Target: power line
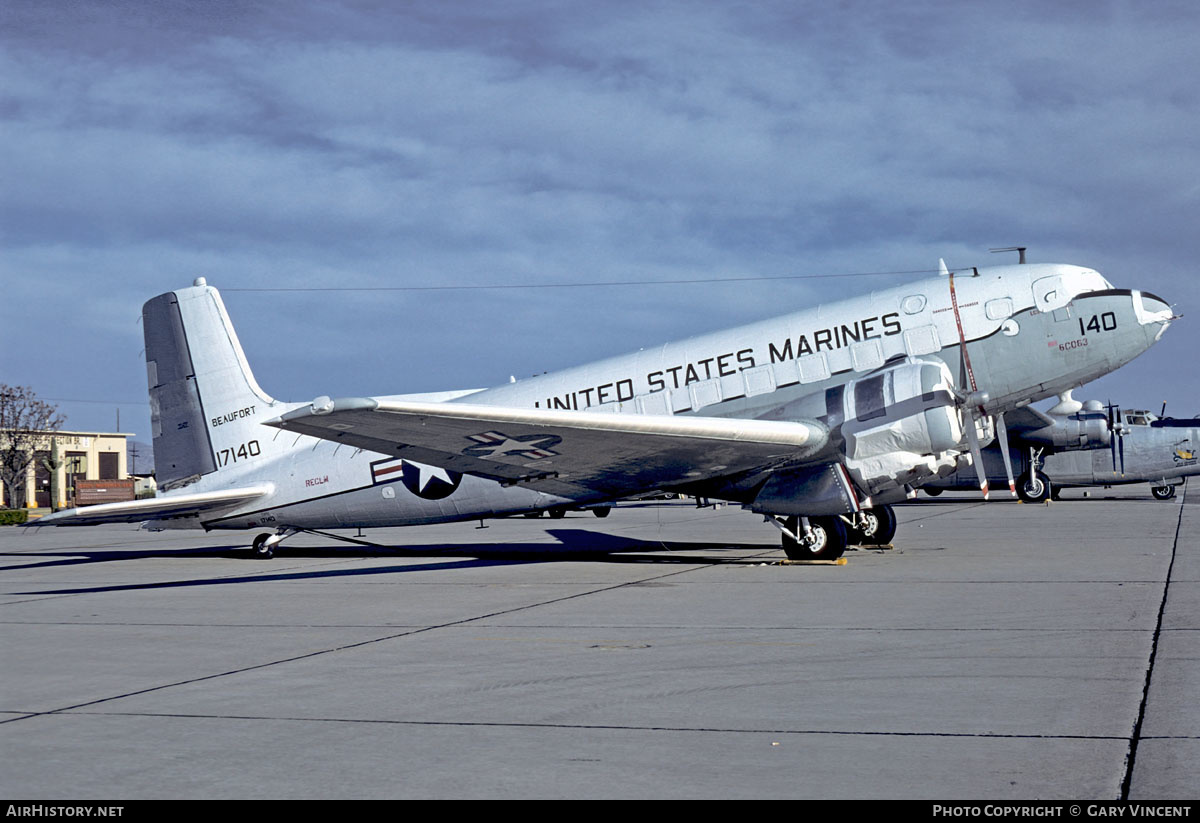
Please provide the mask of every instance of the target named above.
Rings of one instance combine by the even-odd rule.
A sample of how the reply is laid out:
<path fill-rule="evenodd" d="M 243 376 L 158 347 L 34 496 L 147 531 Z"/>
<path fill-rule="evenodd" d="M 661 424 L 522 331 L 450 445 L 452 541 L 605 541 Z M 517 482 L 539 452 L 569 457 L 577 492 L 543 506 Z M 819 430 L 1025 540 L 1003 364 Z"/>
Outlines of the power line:
<path fill-rule="evenodd" d="M 289 287 L 223 287 L 222 292 L 392 292 L 533 289 L 611 287 L 732 283 L 744 283 L 768 281 L 849 278 L 858 277 L 921 274 L 931 274 L 936 270 L 907 270 L 903 271 L 890 271 L 748 277 L 721 277 L 667 280 L 597 281 L 570 283 L 439 285 L 417 286 L 385 286 Z"/>
<path fill-rule="evenodd" d="M 42 400 L 61 403 L 79 403 L 96 404 L 112 406 L 143 406 L 148 405 L 148 400 L 136 401 L 95 400 L 87 399 L 62 398 L 48 397 L 41 397 Z"/>

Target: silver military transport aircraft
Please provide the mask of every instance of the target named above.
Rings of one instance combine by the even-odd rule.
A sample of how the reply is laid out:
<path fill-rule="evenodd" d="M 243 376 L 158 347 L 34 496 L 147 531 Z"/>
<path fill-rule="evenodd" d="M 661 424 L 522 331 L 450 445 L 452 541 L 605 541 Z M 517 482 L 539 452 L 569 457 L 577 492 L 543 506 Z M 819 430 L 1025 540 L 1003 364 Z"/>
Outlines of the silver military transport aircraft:
<path fill-rule="evenodd" d="M 789 558 L 837 558 L 848 544 L 890 543 L 897 524 L 891 505 L 915 494 L 915 486 L 969 462 L 995 437 L 1007 443 L 1002 413 L 1086 383 L 1123 365 L 1149 348 L 1176 317 L 1166 302 L 1146 292 L 1115 288 L 1095 270 L 1072 265 L 1018 264 L 949 272 L 943 262 L 939 276 L 759 322 L 492 388 L 439 393 L 284 402 L 271 398 L 254 379 L 220 296 L 204 279 L 151 300 L 142 308 L 159 498 L 67 510 L 40 519 L 39 526 L 149 521 L 148 528 L 268 529 L 252 541 L 255 552 L 268 558 L 281 541 L 301 531 L 448 522 L 599 504 L 662 489 L 741 503 L 779 529 Z"/>

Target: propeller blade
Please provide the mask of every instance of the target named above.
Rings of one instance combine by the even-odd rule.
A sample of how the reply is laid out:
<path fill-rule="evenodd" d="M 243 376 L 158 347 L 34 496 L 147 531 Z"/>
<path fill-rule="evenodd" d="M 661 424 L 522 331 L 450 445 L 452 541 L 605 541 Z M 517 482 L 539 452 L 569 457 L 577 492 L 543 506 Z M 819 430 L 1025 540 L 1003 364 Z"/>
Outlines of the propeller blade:
<path fill-rule="evenodd" d="M 998 414 L 994 417 L 995 427 L 995 437 L 1002 456 L 1011 497 L 1017 497 L 1014 478 L 1012 468 L 1007 429 L 1003 414 Z"/>
<path fill-rule="evenodd" d="M 1117 442 L 1120 459 L 1120 472 L 1123 476 L 1125 472 L 1124 437 L 1125 427 L 1123 421 L 1120 406 L 1116 406 L 1115 413 L 1118 427 L 1116 431 Z"/>
<path fill-rule="evenodd" d="M 968 410 L 966 430 L 969 448 L 977 476 L 980 482 L 980 488 L 984 501 L 989 498 L 989 485 L 983 465 L 982 453 L 976 428 L 976 415 Z"/>
<path fill-rule="evenodd" d="M 1117 441 L 1119 437 L 1119 429 L 1114 410 L 1114 406 L 1110 400 L 1107 405 L 1109 429 L 1110 435 L 1110 450 L 1112 461 L 1112 469 L 1113 473 L 1117 473 Z"/>

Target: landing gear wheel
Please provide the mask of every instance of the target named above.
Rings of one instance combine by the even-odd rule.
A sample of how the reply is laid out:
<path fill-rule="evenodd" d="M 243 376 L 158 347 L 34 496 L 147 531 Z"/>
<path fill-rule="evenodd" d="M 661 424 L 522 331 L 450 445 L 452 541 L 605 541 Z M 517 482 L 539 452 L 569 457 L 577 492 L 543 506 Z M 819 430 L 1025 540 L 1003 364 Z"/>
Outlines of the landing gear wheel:
<path fill-rule="evenodd" d="M 268 533 L 262 533 L 255 537 L 252 544 L 252 550 L 256 558 L 265 559 L 269 559 L 273 557 L 273 546 L 266 545 L 266 541 L 272 536 Z"/>
<path fill-rule="evenodd" d="M 606 507 L 597 507 L 592 509 L 592 513 L 598 518 L 604 518 L 608 517 L 611 511 L 611 507 L 604 506 Z"/>
<path fill-rule="evenodd" d="M 1167 500 L 1173 498 L 1176 493 L 1176 487 L 1172 485 L 1160 486 L 1152 487 L 1151 491 L 1154 498 L 1160 500 Z"/>
<path fill-rule="evenodd" d="M 1042 503 L 1051 496 L 1052 489 L 1049 478 L 1041 472 L 1032 473 L 1026 472 L 1021 477 L 1017 485 L 1017 495 L 1025 503 Z"/>
<path fill-rule="evenodd" d="M 549 516 L 553 519 L 563 519 L 566 515 L 566 509 L 562 508 L 551 508 L 549 511 Z"/>
<path fill-rule="evenodd" d="M 895 534 L 897 526 L 897 521 L 894 511 L 891 506 L 883 505 L 873 508 L 864 510 L 858 519 L 860 525 L 847 528 L 847 540 L 849 544 L 867 546 L 880 546 L 890 544 Z"/>
<path fill-rule="evenodd" d="M 927 495 L 932 497 L 936 497 L 942 494 L 944 490 L 938 487 L 923 487 L 922 489 Z"/>
<path fill-rule="evenodd" d="M 844 553 L 847 542 L 846 526 L 838 516 L 810 517 L 811 535 L 804 536 L 800 518 L 795 516 L 786 518 L 786 525 L 792 533 L 800 536 L 800 541 L 792 540 L 787 534 L 782 535 L 783 550 L 790 560 L 835 560 Z"/>

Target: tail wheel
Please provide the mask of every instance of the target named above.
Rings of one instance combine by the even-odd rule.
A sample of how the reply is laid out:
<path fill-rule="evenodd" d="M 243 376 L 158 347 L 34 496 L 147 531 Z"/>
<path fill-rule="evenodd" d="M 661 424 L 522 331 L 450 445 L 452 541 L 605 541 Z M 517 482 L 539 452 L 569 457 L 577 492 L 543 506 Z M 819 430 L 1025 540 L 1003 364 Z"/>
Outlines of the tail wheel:
<path fill-rule="evenodd" d="M 789 530 L 800 537 L 799 542 L 784 534 L 782 538 L 783 550 L 790 560 L 834 560 L 843 555 L 847 544 L 847 534 L 845 525 L 838 516 L 809 517 L 810 534 L 805 535 L 799 517 L 787 517 L 786 524 Z"/>
<path fill-rule="evenodd" d="M 1017 496 L 1026 503 L 1042 503 L 1051 496 L 1051 484 L 1049 478 L 1041 472 L 1025 472 L 1017 484 Z"/>
<path fill-rule="evenodd" d="M 895 534 L 897 527 L 897 521 L 894 511 L 891 506 L 884 505 L 864 510 L 856 519 L 858 525 L 847 529 L 847 541 L 855 545 L 874 546 L 880 546 L 890 544 Z"/>
<path fill-rule="evenodd" d="M 262 559 L 269 559 L 273 557 L 273 545 L 267 545 L 266 541 L 272 536 L 270 533 L 263 533 L 256 536 L 252 543 L 252 550 L 255 556 Z"/>
<path fill-rule="evenodd" d="M 1168 485 L 1166 486 L 1151 487 L 1151 492 L 1155 499 L 1162 500 L 1167 500 L 1173 498 L 1176 493 L 1176 486 Z"/>

